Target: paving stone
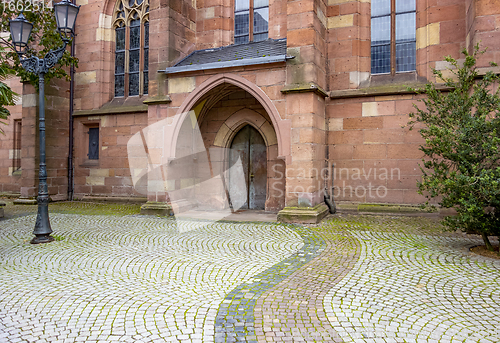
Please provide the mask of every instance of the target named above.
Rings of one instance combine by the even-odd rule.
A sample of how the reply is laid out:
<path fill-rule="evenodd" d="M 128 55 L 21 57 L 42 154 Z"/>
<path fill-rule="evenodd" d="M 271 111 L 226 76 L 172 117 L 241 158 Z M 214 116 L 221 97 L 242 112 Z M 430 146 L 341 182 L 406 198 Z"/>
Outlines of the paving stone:
<path fill-rule="evenodd" d="M 32 236 L 34 216 L 13 216 L 0 220 L 0 342 L 15 342 L 238 342 L 499 342 L 500 261 L 470 255 L 467 248 L 481 243 L 478 238 L 444 233 L 423 226 L 430 224 L 419 218 L 405 220 L 387 217 L 335 217 L 320 226 L 306 228 L 301 226 L 259 223 L 209 222 L 198 220 L 175 221 L 163 218 L 135 216 L 92 216 L 51 214 L 51 223 L 56 235 L 64 238 L 50 244 L 35 246 L 28 243 Z"/>
<path fill-rule="evenodd" d="M 473 236 L 434 234 L 427 232 L 407 232 L 387 229 L 379 230 L 367 230 L 362 223 L 339 225 L 361 243 L 361 251 L 357 263 L 343 279 L 332 287 L 324 298 L 324 306 L 331 322 L 345 342 L 368 342 L 363 337 L 373 337 L 375 342 L 500 342 L 500 334 L 491 328 L 500 325 L 498 314 L 500 308 L 500 301 L 498 296 L 500 288 L 500 261 L 473 255 L 467 249 L 482 242 Z M 375 310 L 376 317 L 365 316 Z M 363 328 L 372 327 L 371 332 Z"/>
<path fill-rule="evenodd" d="M 98 334 L 91 337 L 98 341 L 129 341 L 131 336 L 140 341 L 163 340 L 163 333 L 178 340 L 190 341 L 190 334 L 199 333 L 194 339 L 210 342 L 215 333 L 214 318 L 221 302 L 239 285 L 245 284 L 255 276 L 297 252 L 304 244 L 299 234 L 285 226 L 276 224 L 217 223 L 198 221 L 182 221 L 182 230 L 178 230 L 178 222 L 162 218 L 132 216 L 124 217 L 51 214 L 51 224 L 55 234 L 64 239 L 44 245 L 30 245 L 35 216 L 31 215 L 2 220 L 0 235 L 0 286 L 2 290 L 0 301 L 0 332 L 8 332 L 7 341 L 33 341 L 33 334 L 37 333 L 74 341 L 85 332 Z M 210 316 L 207 327 L 203 323 Z M 74 333 L 67 329 L 78 328 Z"/>

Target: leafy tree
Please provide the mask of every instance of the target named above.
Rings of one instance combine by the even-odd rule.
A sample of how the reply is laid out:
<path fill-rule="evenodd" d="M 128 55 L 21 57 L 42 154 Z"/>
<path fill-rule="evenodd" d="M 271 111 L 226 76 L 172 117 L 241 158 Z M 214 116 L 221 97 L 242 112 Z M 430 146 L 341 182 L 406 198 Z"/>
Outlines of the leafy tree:
<path fill-rule="evenodd" d="M 439 91 L 434 84 L 429 83 L 420 91 L 428 96 L 422 100 L 426 108 L 420 110 L 415 104 L 416 112 L 410 114 L 410 130 L 418 126 L 426 145 L 419 146 L 425 155 L 421 169 L 423 173 L 422 180 L 418 185 L 420 194 L 426 194 L 427 199 L 439 197 L 439 203 L 442 207 L 456 209 L 457 215 L 445 217 L 444 224 L 452 229 L 459 228 L 465 231 L 473 231 L 481 234 L 487 249 L 494 250 L 487 236 L 500 235 L 500 92 L 498 85 L 500 76 L 490 72 L 480 78 L 476 66 L 476 57 L 483 52 L 477 46 L 471 55 L 465 49 L 461 52 L 466 56 L 463 65 L 451 57 L 444 58 L 453 67 L 449 69 L 454 74 L 452 78 L 445 77 L 441 71 L 433 69 L 433 74 L 445 84 L 449 91 Z"/>
<path fill-rule="evenodd" d="M 8 110 L 5 106 L 9 106 L 14 105 L 14 99 L 17 94 L 12 91 L 12 90 L 4 81 L 15 72 L 11 69 L 7 68 L 0 64 L 0 124 L 5 124 L 7 123 L 3 120 L 7 120 L 10 114 Z M 0 133 L 4 134 L 4 132 L 0 126 Z M 3 50 L 0 46 L 0 52 Z"/>
<path fill-rule="evenodd" d="M 20 64 L 19 59 L 11 42 L 10 33 L 9 20 L 17 17 L 22 10 L 27 20 L 34 24 L 29 43 L 31 49 L 27 52 L 26 57 L 36 56 L 42 59 L 48 51 L 61 47 L 63 43 L 56 29 L 57 27 L 52 7 L 50 5 L 53 1 L 45 0 L 31 2 L 19 1 L 2 2 L 0 9 L 0 29 L 3 34 L 0 37 L 0 81 L 13 74 L 20 76 L 22 81 L 26 81 L 32 84 L 38 91 L 38 75 L 26 72 Z M 45 82 L 47 83 L 53 78 L 64 78 L 69 81 L 70 78 L 67 72 L 67 67 L 73 64 L 77 65 L 78 60 L 70 55 L 69 51 L 67 50 L 57 65 L 49 70 L 45 75 Z M 0 119 L 6 120 L 10 113 L 4 106 L 13 105 L 12 99 L 15 95 L 12 91 L 3 81 L 0 85 Z"/>

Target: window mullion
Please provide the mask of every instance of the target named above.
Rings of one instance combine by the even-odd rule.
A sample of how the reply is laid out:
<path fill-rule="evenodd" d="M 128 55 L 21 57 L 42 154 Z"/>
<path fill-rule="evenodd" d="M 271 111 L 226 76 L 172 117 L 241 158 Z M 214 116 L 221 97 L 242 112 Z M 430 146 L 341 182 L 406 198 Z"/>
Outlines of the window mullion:
<path fill-rule="evenodd" d="M 391 33 L 390 54 L 390 61 L 391 75 L 395 75 L 396 69 L 396 0 L 391 0 Z"/>
<path fill-rule="evenodd" d="M 124 83 L 125 81 L 124 88 L 124 96 L 127 97 L 129 92 L 129 61 L 130 41 L 130 29 L 129 25 L 127 25 L 125 30 L 125 72 Z"/>
<path fill-rule="evenodd" d="M 139 95 L 142 96 L 143 94 L 143 80 L 144 52 L 144 23 L 140 23 L 140 34 L 139 55 Z"/>
<path fill-rule="evenodd" d="M 249 40 L 250 42 L 253 41 L 253 31 L 254 11 L 253 0 L 249 0 Z"/>

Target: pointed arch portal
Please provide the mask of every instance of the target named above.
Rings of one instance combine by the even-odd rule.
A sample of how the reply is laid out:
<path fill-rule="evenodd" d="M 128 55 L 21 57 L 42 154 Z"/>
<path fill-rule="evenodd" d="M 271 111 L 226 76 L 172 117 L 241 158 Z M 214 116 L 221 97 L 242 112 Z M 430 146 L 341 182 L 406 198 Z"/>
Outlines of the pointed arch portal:
<path fill-rule="evenodd" d="M 192 92 L 189 95 L 178 110 L 173 120 L 171 132 L 172 134 L 166 143 L 165 147 L 167 155 L 172 159 L 175 158 L 177 143 L 182 124 L 190 114 L 190 112 L 203 97 L 207 93 L 222 84 L 226 83 L 234 85 L 251 94 L 262 106 L 270 118 L 276 136 L 278 147 L 278 157 L 282 159 L 289 159 L 291 146 L 290 141 L 290 133 L 291 123 L 289 119 L 282 119 L 278 111 L 269 97 L 256 85 L 244 78 L 234 74 L 218 74 L 206 80 Z"/>

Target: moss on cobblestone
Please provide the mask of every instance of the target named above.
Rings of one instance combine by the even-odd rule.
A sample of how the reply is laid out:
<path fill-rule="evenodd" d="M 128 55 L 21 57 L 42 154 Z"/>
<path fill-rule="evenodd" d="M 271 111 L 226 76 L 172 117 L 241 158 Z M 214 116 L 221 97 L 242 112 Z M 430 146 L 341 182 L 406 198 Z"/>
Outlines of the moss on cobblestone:
<path fill-rule="evenodd" d="M 331 216 L 324 221 L 323 225 L 319 226 L 323 228 L 328 227 L 332 229 L 338 229 L 342 228 L 352 230 L 367 230 L 379 232 L 410 233 L 431 234 L 444 234 L 447 230 L 444 226 L 440 224 L 440 219 L 436 217 L 423 217 L 419 216 L 415 217 L 395 216 L 356 215 L 343 214 L 339 215 Z"/>
<path fill-rule="evenodd" d="M 140 204 L 121 204 L 99 203 L 92 202 L 68 201 L 66 202 L 55 202 L 49 204 L 49 213 L 75 214 L 88 215 L 115 215 L 119 216 L 140 214 Z M 1 200 L 6 203 L 5 210 L 5 217 L 6 219 L 23 215 L 32 214 L 37 212 L 37 205 L 15 205 L 10 199 Z"/>

